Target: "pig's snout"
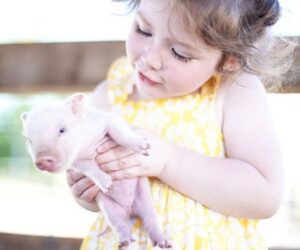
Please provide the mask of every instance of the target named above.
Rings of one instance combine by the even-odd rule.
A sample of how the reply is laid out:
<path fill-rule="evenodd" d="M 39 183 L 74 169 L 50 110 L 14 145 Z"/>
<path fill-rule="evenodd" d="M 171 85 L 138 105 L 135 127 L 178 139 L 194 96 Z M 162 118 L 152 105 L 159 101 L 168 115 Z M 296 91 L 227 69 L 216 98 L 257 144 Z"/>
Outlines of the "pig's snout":
<path fill-rule="evenodd" d="M 37 167 L 41 170 L 51 171 L 55 170 L 56 166 L 56 161 L 53 157 L 49 156 L 43 156 L 38 158 L 37 158 L 35 163 Z"/>

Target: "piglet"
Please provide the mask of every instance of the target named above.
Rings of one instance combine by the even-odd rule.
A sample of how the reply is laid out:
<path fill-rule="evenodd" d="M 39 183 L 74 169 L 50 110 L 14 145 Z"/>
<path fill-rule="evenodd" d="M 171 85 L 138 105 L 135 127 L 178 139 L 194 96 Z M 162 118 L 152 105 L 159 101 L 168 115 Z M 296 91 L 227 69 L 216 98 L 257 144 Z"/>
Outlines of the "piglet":
<path fill-rule="evenodd" d="M 145 155 L 149 154 L 150 146 L 146 139 L 136 134 L 124 120 L 113 114 L 101 111 L 87 104 L 85 95 L 80 93 L 76 93 L 65 100 L 47 105 L 36 107 L 27 112 L 22 113 L 21 118 L 23 125 L 23 133 L 26 138 L 29 152 L 37 168 L 51 173 L 55 173 L 72 168 L 81 173 L 89 177 L 98 186 L 101 191 L 97 193 L 96 200 L 99 206 L 105 215 L 108 222 L 119 237 L 119 249 L 126 249 L 134 239 L 132 238 L 131 225 L 130 221 L 132 217 L 139 217 L 154 246 L 158 246 L 161 248 L 170 248 L 171 244 L 166 240 L 158 224 L 155 210 L 152 202 L 149 184 L 147 178 L 135 178 L 120 180 L 112 180 L 110 175 L 101 170 L 97 165 L 95 161 L 97 147 L 105 135 L 107 134 L 120 145 L 127 147 L 133 150 L 138 151 Z"/>

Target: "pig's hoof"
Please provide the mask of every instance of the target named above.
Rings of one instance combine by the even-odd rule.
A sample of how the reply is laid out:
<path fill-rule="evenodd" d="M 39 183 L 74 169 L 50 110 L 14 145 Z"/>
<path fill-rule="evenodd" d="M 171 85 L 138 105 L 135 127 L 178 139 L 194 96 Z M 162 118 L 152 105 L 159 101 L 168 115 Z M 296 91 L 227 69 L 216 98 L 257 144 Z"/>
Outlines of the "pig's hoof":
<path fill-rule="evenodd" d="M 111 191 L 112 187 L 112 183 L 113 183 L 111 178 L 108 174 L 105 179 L 104 177 L 102 181 L 101 180 L 101 185 L 99 185 L 99 187 L 103 193 L 107 193 L 107 192 Z"/>
<path fill-rule="evenodd" d="M 143 139 L 143 143 L 141 144 L 140 149 L 142 154 L 147 156 L 149 155 L 149 151 L 151 148 L 150 143 L 149 145 L 148 139 L 144 137 Z"/>
<path fill-rule="evenodd" d="M 112 184 L 107 190 L 107 192 L 112 192 L 113 188 Z"/>
<path fill-rule="evenodd" d="M 143 150 L 142 153 L 143 155 L 148 156 L 150 155 L 148 150 Z"/>
<path fill-rule="evenodd" d="M 163 249 L 170 248 L 172 247 L 171 242 L 170 244 L 167 240 L 163 240 L 159 242 L 154 242 L 154 244 L 152 245 L 157 246 Z"/>
<path fill-rule="evenodd" d="M 108 193 L 112 191 L 112 185 L 108 185 L 110 186 L 104 187 L 101 189 L 103 193 Z"/>
<path fill-rule="evenodd" d="M 136 241 L 134 239 L 130 239 L 128 240 L 124 240 L 119 244 L 118 249 L 121 250 L 127 249 L 127 248 L 131 242 Z"/>
<path fill-rule="evenodd" d="M 112 191 L 112 187 L 108 187 L 110 188 L 101 188 L 101 191 L 105 194 L 110 193 Z"/>

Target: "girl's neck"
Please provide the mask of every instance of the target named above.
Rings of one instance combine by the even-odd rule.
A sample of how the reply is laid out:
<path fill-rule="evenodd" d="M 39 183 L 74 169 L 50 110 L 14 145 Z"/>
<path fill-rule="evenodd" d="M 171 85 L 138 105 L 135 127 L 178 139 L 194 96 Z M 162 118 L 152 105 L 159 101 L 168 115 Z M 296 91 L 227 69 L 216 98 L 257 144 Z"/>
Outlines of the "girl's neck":
<path fill-rule="evenodd" d="M 132 91 L 133 92 L 129 93 L 128 98 L 128 100 L 135 101 L 140 101 L 141 99 L 140 95 L 136 87 L 137 86 L 134 86 Z"/>
<path fill-rule="evenodd" d="M 133 86 L 133 89 L 131 93 L 129 93 L 128 98 L 128 100 L 133 101 L 150 101 L 155 99 L 148 96 L 144 95 L 138 90 L 136 86 Z"/>

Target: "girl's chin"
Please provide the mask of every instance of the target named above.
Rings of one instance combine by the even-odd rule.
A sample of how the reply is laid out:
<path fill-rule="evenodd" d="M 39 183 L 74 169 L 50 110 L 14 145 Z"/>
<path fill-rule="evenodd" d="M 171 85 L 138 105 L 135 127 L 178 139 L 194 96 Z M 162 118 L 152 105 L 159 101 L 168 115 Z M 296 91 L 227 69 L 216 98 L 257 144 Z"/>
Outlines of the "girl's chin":
<path fill-rule="evenodd" d="M 150 89 L 144 86 L 137 84 L 137 91 L 139 98 L 139 99 L 148 100 L 163 99 L 168 97 L 163 93 L 161 89 L 158 88 L 154 89 L 152 88 Z"/>
<path fill-rule="evenodd" d="M 163 85 L 159 83 L 155 84 L 149 84 L 141 79 L 140 78 L 137 73 L 135 76 L 136 85 L 134 97 L 135 95 L 137 98 L 138 99 L 149 99 L 147 100 L 156 99 L 165 98 L 165 96 L 163 92 Z"/>

